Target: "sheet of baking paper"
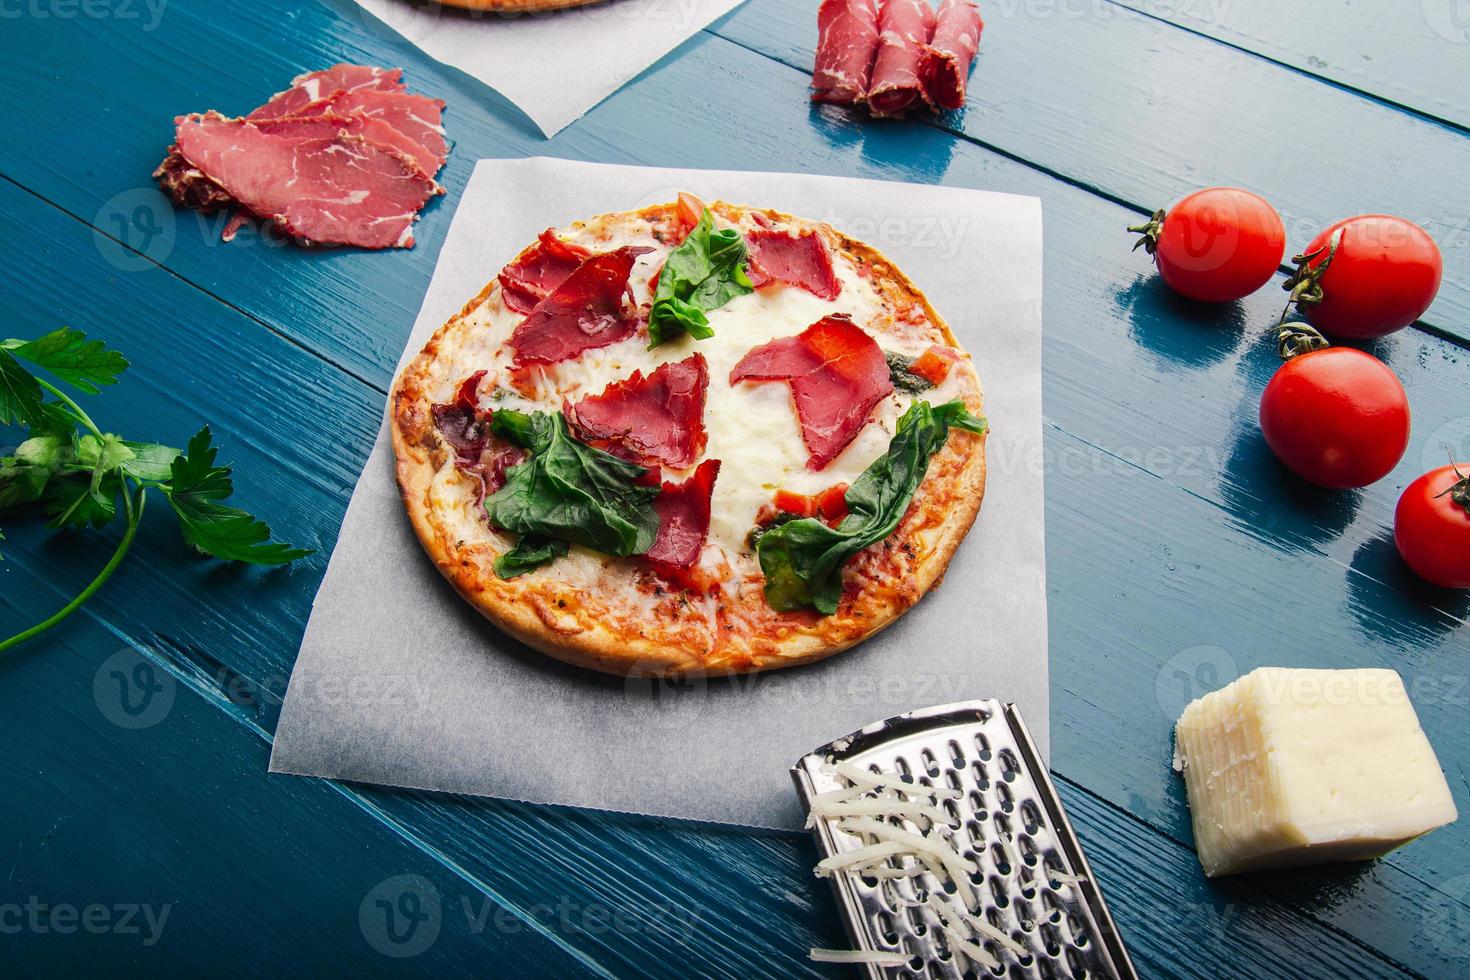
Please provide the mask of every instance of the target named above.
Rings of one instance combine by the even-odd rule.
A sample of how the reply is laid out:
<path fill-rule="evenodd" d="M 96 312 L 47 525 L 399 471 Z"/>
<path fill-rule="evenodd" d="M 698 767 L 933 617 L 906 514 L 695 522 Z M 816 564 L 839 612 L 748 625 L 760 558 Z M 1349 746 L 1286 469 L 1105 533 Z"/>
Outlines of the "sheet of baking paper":
<path fill-rule="evenodd" d="M 986 696 L 1015 701 L 1045 753 L 1048 728 L 1047 623 L 1044 578 L 1041 382 L 1041 220 L 1039 200 L 973 190 L 802 175 L 680 171 L 530 159 L 480 161 L 464 194 L 406 351 L 405 361 L 542 228 L 673 198 L 682 190 L 824 220 L 884 251 L 923 288 L 977 362 L 992 426 L 984 507 L 940 586 L 885 632 L 851 650 L 814 665 L 739 678 L 681 682 L 621 679 L 563 665 L 508 639 L 459 598 L 423 554 L 398 498 L 385 429 L 355 490 L 297 660 L 275 739 L 272 771 L 766 827 L 799 828 L 803 821 L 787 769 L 809 750 L 873 721 L 915 708 Z"/>
<path fill-rule="evenodd" d="M 356 0 L 370 29 L 401 35 L 432 57 L 482 81 L 520 108 L 549 139 L 698 31 L 739 4 L 740 0 L 607 0 L 587 6 L 540 12 L 470 11 L 425 0 Z"/>

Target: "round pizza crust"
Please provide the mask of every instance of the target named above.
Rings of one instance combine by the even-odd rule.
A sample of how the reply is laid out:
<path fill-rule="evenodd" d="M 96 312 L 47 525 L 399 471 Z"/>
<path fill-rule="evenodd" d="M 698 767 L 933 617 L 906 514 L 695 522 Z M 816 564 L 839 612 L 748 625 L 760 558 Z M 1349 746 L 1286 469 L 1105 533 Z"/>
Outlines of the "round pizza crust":
<path fill-rule="evenodd" d="M 900 526 L 890 537 L 858 554 L 844 566 L 844 594 L 836 614 L 776 613 L 764 602 L 762 577 L 753 556 L 734 561 L 728 578 L 710 595 L 691 594 L 666 585 L 637 558 L 612 558 L 573 548 L 573 555 L 523 577 L 501 581 L 493 570 L 494 559 L 512 546 L 515 538 L 492 529 L 476 499 L 476 482 L 455 469 L 455 455 L 433 424 L 431 407 L 450 401 L 462 380 L 485 367 L 483 351 L 505 347 L 509 327 L 487 338 L 486 321 L 519 317 L 501 307 L 499 281 L 494 278 L 438 331 L 396 379 L 390 395 L 397 479 L 409 518 L 429 557 L 460 595 L 499 628 L 530 647 L 562 661 L 613 674 L 633 676 L 708 676 L 746 673 L 810 663 L 847 649 L 891 624 L 941 581 L 946 567 L 980 511 L 986 482 L 985 438 L 955 429 L 934 458 Z M 952 331 L 916 285 L 876 249 L 821 222 L 803 220 L 775 211 L 717 202 L 709 206 L 723 225 L 752 229 L 752 221 L 781 230 L 812 230 L 824 237 L 835 260 L 858 270 L 883 300 L 884 324 L 857 322 L 887 350 L 899 334 L 916 350 L 926 341 L 960 349 Z M 559 230 L 557 234 L 625 241 L 612 232 L 632 225 L 669 229 L 678 221 L 673 203 L 599 216 Z M 976 414 L 983 414 L 982 386 L 967 354 L 952 367 L 941 397 L 919 395 L 935 404 L 958 397 Z M 515 256 L 496 256 L 492 275 Z M 547 400 L 540 409 L 559 412 L 561 403 Z M 729 382 L 711 371 L 710 387 Z M 799 333 L 807 324 L 793 324 L 783 335 Z M 741 461 L 726 458 L 721 475 Z"/>

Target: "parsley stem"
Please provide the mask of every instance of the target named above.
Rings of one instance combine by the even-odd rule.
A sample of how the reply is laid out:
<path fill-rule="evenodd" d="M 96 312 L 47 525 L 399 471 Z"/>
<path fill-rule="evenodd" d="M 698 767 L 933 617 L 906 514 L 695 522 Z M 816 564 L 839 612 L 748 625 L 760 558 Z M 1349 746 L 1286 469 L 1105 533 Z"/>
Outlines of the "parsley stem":
<path fill-rule="evenodd" d="M 97 576 L 75 597 L 65 606 L 47 619 L 24 631 L 0 642 L 0 654 L 33 638 L 59 624 L 79 608 L 109 580 L 129 550 L 143 515 L 146 494 L 142 487 L 137 489 L 137 500 L 134 506 L 133 494 L 124 483 L 122 495 L 127 516 L 127 526 L 116 550 Z"/>
<path fill-rule="evenodd" d="M 50 392 L 72 411 L 91 433 L 99 439 L 103 439 L 103 434 L 83 409 L 71 398 L 61 390 L 44 379 L 38 377 L 34 379 L 45 389 Z"/>

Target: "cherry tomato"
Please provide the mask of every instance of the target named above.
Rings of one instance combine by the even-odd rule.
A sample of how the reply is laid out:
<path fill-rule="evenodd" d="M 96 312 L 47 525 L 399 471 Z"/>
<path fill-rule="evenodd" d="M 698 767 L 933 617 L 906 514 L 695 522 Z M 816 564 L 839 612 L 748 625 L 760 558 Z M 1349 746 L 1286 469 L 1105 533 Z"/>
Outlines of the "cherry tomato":
<path fill-rule="evenodd" d="M 1327 269 L 1320 274 L 1321 301 L 1299 304 L 1300 311 L 1310 323 L 1327 333 L 1346 338 L 1375 338 L 1403 328 L 1417 320 L 1432 304 L 1442 279 L 1442 257 L 1436 244 L 1424 229 L 1411 221 L 1389 215 L 1373 214 L 1347 218 L 1328 227 L 1310 243 L 1303 255 L 1312 256 L 1303 263 L 1308 270 L 1319 269 L 1332 256 Z M 1343 233 L 1335 253 L 1331 253 L 1331 239 L 1340 229 Z"/>
<path fill-rule="evenodd" d="M 1389 473 L 1403 456 L 1410 436 L 1410 411 L 1405 391 L 1392 369 L 1372 356 L 1352 348 L 1332 347 L 1295 356 L 1281 365 L 1263 392 L 1260 408 L 1260 425 L 1269 447 L 1286 466 L 1309 482 L 1336 489 L 1368 486 Z"/>
<path fill-rule="evenodd" d="M 1155 258 L 1159 272 L 1169 286 L 1186 297 L 1208 302 L 1226 302 L 1243 298 L 1263 286 L 1278 270 L 1285 252 L 1285 229 L 1276 210 L 1261 197 L 1244 189 L 1216 187 L 1191 193 L 1167 211 L 1156 212 L 1150 223 L 1128 229 L 1144 234 L 1140 241 Z"/>
<path fill-rule="evenodd" d="M 1465 472 L 1452 464 L 1434 470 L 1419 477 L 1406 488 L 1397 506 L 1395 517 L 1395 541 L 1402 558 L 1421 578 L 1441 587 L 1457 589 L 1470 588 L 1470 481 Z"/>

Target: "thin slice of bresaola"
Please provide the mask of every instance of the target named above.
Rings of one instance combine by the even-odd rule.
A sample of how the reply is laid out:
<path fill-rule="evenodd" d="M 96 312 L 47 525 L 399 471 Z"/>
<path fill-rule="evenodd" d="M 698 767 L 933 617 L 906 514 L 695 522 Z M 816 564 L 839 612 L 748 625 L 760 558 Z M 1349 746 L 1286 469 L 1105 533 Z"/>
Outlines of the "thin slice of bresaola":
<path fill-rule="evenodd" d="M 325 138 L 344 131 L 361 137 L 379 145 L 395 149 L 416 162 L 425 176 L 432 177 L 442 162 L 431 152 L 385 120 L 356 113 L 345 114 L 330 111 L 319 114 L 256 120 L 251 123 L 264 133 L 290 138 Z"/>
<path fill-rule="evenodd" d="M 402 69 L 390 69 L 341 63 L 327 69 L 306 73 L 293 79 L 291 88 L 278 93 L 264 104 L 251 112 L 246 118 L 251 120 L 280 117 L 299 114 L 308 104 L 328 98 L 338 91 L 351 92 L 369 89 L 391 92 L 401 92 L 407 90 L 401 79 Z"/>
<path fill-rule="evenodd" d="M 410 93 L 365 88 L 352 91 L 337 91 L 324 98 L 300 107 L 295 114 L 305 116 L 331 113 L 343 116 L 357 114 L 382 120 L 425 149 L 433 156 L 425 166 L 430 176 L 435 175 L 445 162 L 449 151 L 442 124 L 444 101 Z"/>
<path fill-rule="evenodd" d="M 685 573 L 697 563 L 706 542 L 711 522 L 711 497 L 721 465 L 720 460 L 705 460 L 689 478 L 681 483 L 663 482 L 661 494 L 652 503 L 660 522 L 655 541 L 645 556 L 656 572 L 680 585 L 690 584 Z"/>
<path fill-rule="evenodd" d="M 637 257 L 653 249 L 639 246 L 625 246 L 589 257 L 528 314 L 512 333 L 509 343 L 515 350 L 515 361 L 518 366 L 555 363 L 575 357 L 586 350 L 603 347 L 622 340 L 636 332 L 639 321 L 625 309 L 624 299 L 628 291 L 628 279 Z"/>
<path fill-rule="evenodd" d="M 796 335 L 777 339 L 753 349 L 732 369 L 729 379 L 732 386 L 743 381 L 784 381 L 790 384 L 803 442 L 809 451 L 808 468 L 819 471 L 839 456 L 868 422 L 873 408 L 893 390 L 888 363 L 879 345 L 846 315 L 833 313 Z"/>
<path fill-rule="evenodd" d="M 345 244 L 374 249 L 413 246 L 412 226 L 420 209 L 439 188 L 412 160 L 397 151 L 346 132 L 324 138 L 300 139 L 271 135 L 245 121 L 212 113 L 181 118 L 177 131 L 179 151 L 188 162 L 205 173 L 251 213 L 275 221 L 287 234 L 319 244 Z"/>
<path fill-rule="evenodd" d="M 817 16 L 818 36 L 811 95 L 812 101 L 848 104 L 860 102 L 866 97 L 879 44 L 879 12 L 876 0 L 822 0 Z"/>
<path fill-rule="evenodd" d="M 560 239 L 553 229 L 548 228 L 539 235 L 537 243 L 524 249 L 513 261 L 505 266 L 498 275 L 504 304 L 516 313 L 528 314 L 557 287 L 569 277 L 591 254 L 588 250 L 577 244 Z"/>
<path fill-rule="evenodd" d="M 928 71 L 929 47 L 935 28 L 935 12 L 927 0 L 885 0 L 880 11 L 879 24 L 880 39 L 867 100 L 872 115 L 882 117 L 899 117 L 914 107 L 930 104 L 925 82 Z"/>
<path fill-rule="evenodd" d="M 709 377 L 706 359 L 697 352 L 682 361 L 664 363 L 646 376 L 637 370 L 627 379 L 609 384 L 602 392 L 566 405 L 563 411 L 569 425 L 580 439 L 620 457 L 642 465 L 661 465 L 681 470 L 690 467 L 704 450 L 706 439 L 704 413 Z"/>
<path fill-rule="evenodd" d="M 834 269 L 830 252 L 823 238 L 810 230 L 795 235 L 788 232 L 760 229 L 747 235 L 750 252 L 748 276 L 754 287 L 760 289 L 776 281 L 804 289 L 821 299 L 834 300 L 841 294 L 841 284 Z"/>
<path fill-rule="evenodd" d="M 984 24 L 978 9 L 971 0 L 943 0 L 938 13 L 930 47 L 928 91 L 931 102 L 945 109 L 958 109 L 964 105 L 967 80 L 979 45 Z"/>

